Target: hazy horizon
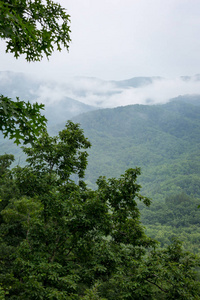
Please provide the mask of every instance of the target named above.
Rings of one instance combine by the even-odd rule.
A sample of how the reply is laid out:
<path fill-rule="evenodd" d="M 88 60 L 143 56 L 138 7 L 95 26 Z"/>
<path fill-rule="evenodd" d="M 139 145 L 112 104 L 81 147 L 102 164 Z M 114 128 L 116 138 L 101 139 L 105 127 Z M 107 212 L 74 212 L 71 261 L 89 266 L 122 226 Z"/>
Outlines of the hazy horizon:
<path fill-rule="evenodd" d="M 130 78 L 123 81 L 103 80 L 97 78 L 85 77 L 76 77 L 60 82 L 49 80 L 40 81 L 38 78 L 32 75 L 30 77 L 25 73 L 21 73 L 9 71 L 8 72 L 0 70 L 0 86 L 4 92 L 10 89 L 8 97 L 14 97 L 27 94 L 31 98 L 47 105 L 53 105 L 68 97 L 88 105 L 103 108 L 111 108 L 119 106 L 123 106 L 133 104 L 160 104 L 168 102 L 171 99 L 179 96 L 188 95 L 200 95 L 200 76 L 168 78 L 159 77 L 146 79 L 142 77 L 138 80 L 136 80 L 137 86 L 130 86 L 129 83 L 135 83 L 135 77 Z M 27 101 L 32 99 L 23 99 Z"/>
<path fill-rule="evenodd" d="M 8 70 L 22 72 L 38 77 L 42 80 L 47 79 L 49 80 L 54 79 L 61 81 L 77 76 L 95 77 L 105 80 L 120 80 L 142 76 L 159 76 L 167 78 L 175 78 L 186 75 L 191 76 L 200 73 L 200 61 L 199 57 L 200 49 L 200 42 L 199 38 L 200 26 L 200 0 L 148 0 L 124 0 L 123 2 L 118 0 L 98 0 L 94 1 L 86 0 L 75 0 L 71 1 L 61 0 L 59 2 L 67 9 L 67 13 L 71 16 L 71 35 L 72 43 L 70 44 L 69 53 L 65 50 L 61 52 L 55 51 L 48 61 L 45 57 L 41 62 L 27 63 L 23 55 L 17 60 L 10 54 L 5 52 L 5 41 L 0 41 L 1 56 L 0 65 L 0 70 Z"/>

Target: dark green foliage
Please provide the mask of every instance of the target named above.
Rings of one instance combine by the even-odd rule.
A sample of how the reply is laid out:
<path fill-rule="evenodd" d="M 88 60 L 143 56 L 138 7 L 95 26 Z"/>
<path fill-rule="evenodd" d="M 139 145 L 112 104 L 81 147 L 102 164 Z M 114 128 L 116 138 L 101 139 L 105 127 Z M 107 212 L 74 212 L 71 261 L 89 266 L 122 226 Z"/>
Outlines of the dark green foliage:
<path fill-rule="evenodd" d="M 46 132 L 35 142 L 31 148 L 24 148 L 24 152 L 27 154 L 28 158 L 27 160 L 34 169 L 41 173 L 47 173 L 51 174 L 54 173 L 58 175 L 60 179 L 64 181 L 69 179 L 70 175 L 76 172 L 80 178 L 84 177 L 84 172 L 86 168 L 87 162 L 87 152 L 82 150 L 89 148 L 91 145 L 89 141 L 84 137 L 83 132 L 78 125 L 69 121 L 66 125 L 66 129 L 60 131 L 58 137 L 50 137 Z"/>
<path fill-rule="evenodd" d="M 0 129 L 6 138 L 8 135 L 10 139 L 14 139 L 15 144 L 19 144 L 22 139 L 24 143 L 29 143 L 35 140 L 38 135 L 46 128 L 46 121 L 47 121 L 45 117 L 41 115 L 40 110 L 44 109 L 44 105 L 36 103 L 32 104 L 29 102 L 20 101 L 17 97 L 17 101 L 13 101 L 9 98 L 2 95 L 0 95 Z"/>
<path fill-rule="evenodd" d="M 9 169 L 9 168 L 14 160 L 14 156 L 9 154 L 4 154 L 6 155 L 1 155 L 0 158 L 0 177 L 2 180 L 7 173 Z"/>
<path fill-rule="evenodd" d="M 192 265 L 194 269 L 196 267 L 197 259 L 194 255 L 188 252 L 183 252 L 181 244 L 178 240 L 174 239 L 173 243 L 163 250 L 158 251 L 152 251 L 149 257 L 148 263 L 148 269 L 144 271 L 147 277 L 146 278 L 147 282 L 152 283 L 156 287 L 160 289 L 155 294 L 153 299 L 194 299 L 199 299 L 199 282 L 197 279 L 197 274 L 193 272 Z"/>
<path fill-rule="evenodd" d="M 37 61 L 42 59 L 44 54 L 48 58 L 52 54 L 55 45 L 60 52 L 62 46 L 68 49 L 70 41 L 69 15 L 65 13 L 65 9 L 61 7 L 61 5 L 51 0 L 46 0 L 45 3 L 41 0 L 28 1 L 28 0 L 5 0 L 0 2 L 0 8 L 1 12 L 0 19 L 0 38 L 7 40 L 7 47 L 6 52 L 12 52 L 17 59 L 22 54 L 26 54 L 26 61 Z"/>
<path fill-rule="evenodd" d="M 11 172 L 9 168 L 14 160 L 14 156 L 12 155 L 6 154 L 0 156 L 0 211 L 5 208 L 11 199 L 17 195 L 17 192 L 18 190 L 13 180 Z M 1 215 L 0 218 L 1 220 Z"/>

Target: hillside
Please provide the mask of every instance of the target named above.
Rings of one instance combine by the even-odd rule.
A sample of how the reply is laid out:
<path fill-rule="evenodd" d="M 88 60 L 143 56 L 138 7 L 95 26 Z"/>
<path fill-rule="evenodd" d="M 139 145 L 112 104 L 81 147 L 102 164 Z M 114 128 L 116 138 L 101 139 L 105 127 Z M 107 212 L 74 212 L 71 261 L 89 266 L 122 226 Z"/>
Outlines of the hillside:
<path fill-rule="evenodd" d="M 173 185 L 170 190 L 176 190 L 185 191 L 186 193 L 199 195 L 199 191 L 195 187 L 199 183 L 198 178 L 200 170 L 199 163 L 200 107 L 177 100 L 168 103 L 164 105 L 156 105 L 152 106 L 142 105 L 137 105 L 100 110 L 77 116 L 74 121 L 79 122 L 84 130 L 85 134 L 92 143 L 92 148 L 90 152 L 88 169 L 86 177 L 87 181 L 94 184 L 97 177 L 103 174 L 109 177 L 114 176 L 119 176 L 125 169 L 137 166 L 142 170 L 141 182 L 145 192 L 152 197 L 158 199 L 163 198 L 169 191 L 169 185 Z M 187 180 L 188 186 L 184 185 Z"/>

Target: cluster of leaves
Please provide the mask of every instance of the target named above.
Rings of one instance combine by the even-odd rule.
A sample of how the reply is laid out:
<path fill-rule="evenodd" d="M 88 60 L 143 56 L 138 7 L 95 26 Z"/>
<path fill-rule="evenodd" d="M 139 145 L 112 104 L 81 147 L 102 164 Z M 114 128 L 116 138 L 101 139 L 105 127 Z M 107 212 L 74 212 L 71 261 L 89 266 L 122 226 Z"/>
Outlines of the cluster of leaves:
<path fill-rule="evenodd" d="M 199 261 L 195 255 L 183 251 L 179 242 L 175 242 L 164 250 L 156 250 L 156 242 L 146 236 L 140 220 L 140 214 L 137 204 L 139 200 L 150 206 L 150 200 L 139 193 L 141 188 L 136 179 L 140 173 L 140 169 L 129 169 L 119 179 L 100 177 L 97 182 L 97 190 L 90 190 L 82 180 L 87 163 L 87 150 L 90 144 L 77 124 L 68 122 L 64 130 L 56 137 L 50 137 L 46 132 L 29 147 L 24 149 L 28 157 L 26 167 L 17 167 L 10 171 L 8 168 L 14 157 L 7 155 L 0 157 L 1 194 L 0 233 L 0 255 L 1 259 L 0 270 L 0 299 L 105 299 L 198 299 L 200 287 L 195 268 L 199 266 Z M 71 179 L 71 174 L 77 174 L 77 183 Z M 9 190 L 15 191 L 11 193 L 5 192 Z"/>
<path fill-rule="evenodd" d="M 70 35 L 69 37 L 70 30 L 69 26 L 70 18 L 68 14 L 66 14 L 65 9 L 61 7 L 61 5 L 51 0 L 41 1 L 43 0 L 4 0 L 0 2 L 0 9 L 1 13 L 0 18 L 0 38 L 7 40 L 7 52 L 12 52 L 17 59 L 21 54 L 25 54 L 27 61 L 40 61 L 45 54 L 47 58 L 52 54 L 55 45 L 57 46 L 57 50 L 61 51 L 61 47 L 63 46 L 68 49 L 70 41 Z"/>
<path fill-rule="evenodd" d="M 47 121 L 45 117 L 41 115 L 40 110 L 44 108 L 44 104 L 37 104 L 39 103 L 32 104 L 29 102 L 20 101 L 17 97 L 17 101 L 14 101 L 7 97 L 0 95 L 0 129 L 6 138 L 9 134 L 10 139 L 14 139 L 14 142 L 19 144 L 21 139 L 25 143 L 29 143 L 33 141 L 40 133 L 40 132 L 46 128 L 46 121 Z"/>

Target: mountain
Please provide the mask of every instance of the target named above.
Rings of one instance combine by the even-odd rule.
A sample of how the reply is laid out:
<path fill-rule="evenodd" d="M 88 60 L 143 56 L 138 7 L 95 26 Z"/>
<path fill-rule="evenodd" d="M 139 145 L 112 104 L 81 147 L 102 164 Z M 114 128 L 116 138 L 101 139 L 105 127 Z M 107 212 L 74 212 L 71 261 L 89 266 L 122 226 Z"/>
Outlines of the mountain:
<path fill-rule="evenodd" d="M 162 77 L 135 77 L 130 79 L 118 81 L 111 81 L 116 87 L 121 88 L 129 88 L 131 87 L 136 88 L 152 84 L 154 82 L 162 79 Z"/>
<path fill-rule="evenodd" d="M 187 103 L 192 104 L 196 106 L 199 106 L 200 104 L 200 95 L 196 94 L 192 95 L 183 95 L 170 99 L 170 101 L 178 101 Z"/>
<path fill-rule="evenodd" d="M 0 94 L 2 94 L 13 99 L 17 99 L 15 98 L 18 97 L 25 101 L 36 101 L 37 97 L 37 92 L 39 88 L 43 82 L 37 80 L 23 73 L 17 72 L 5 71 L 1 71 L 0 74 Z"/>
<path fill-rule="evenodd" d="M 179 100 L 175 100 L 163 105 L 135 105 L 99 110 L 80 115 L 72 119 L 76 122 L 80 123 L 86 135 L 92 144 L 86 176 L 86 179 L 93 187 L 98 176 L 103 175 L 110 177 L 116 177 L 123 173 L 127 168 L 141 167 L 142 172 L 141 181 L 145 194 L 155 199 L 164 199 L 169 192 L 182 191 L 200 197 L 200 191 L 196 188 L 200 182 L 200 155 L 199 151 L 200 145 L 200 97 L 197 105 L 190 104 L 188 99 L 188 103 Z"/>
<path fill-rule="evenodd" d="M 81 102 L 67 96 L 67 89 L 55 82 L 50 82 L 38 80 L 27 75 L 23 73 L 17 73 L 6 71 L 8 72 L 0 72 L 0 93 L 15 100 L 17 96 L 22 100 L 26 101 L 44 103 L 45 105 L 45 109 L 44 114 L 48 120 L 48 125 L 50 130 L 53 134 L 57 134 L 57 130 L 61 129 L 59 125 L 60 123 L 64 123 L 68 120 L 77 115 L 81 113 L 97 109 L 95 106 L 85 104 Z"/>
<path fill-rule="evenodd" d="M 59 130 L 63 129 L 64 125 L 66 121 L 72 119 L 73 117 L 82 113 L 91 111 L 97 109 L 97 108 L 80 102 L 75 100 L 68 97 L 65 97 L 57 103 L 53 103 L 45 106 L 45 115 L 48 121 L 48 126 L 50 133 L 55 135 L 57 134 Z"/>

